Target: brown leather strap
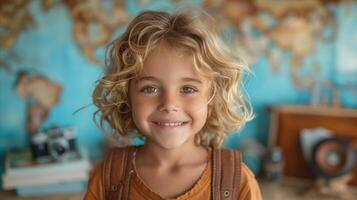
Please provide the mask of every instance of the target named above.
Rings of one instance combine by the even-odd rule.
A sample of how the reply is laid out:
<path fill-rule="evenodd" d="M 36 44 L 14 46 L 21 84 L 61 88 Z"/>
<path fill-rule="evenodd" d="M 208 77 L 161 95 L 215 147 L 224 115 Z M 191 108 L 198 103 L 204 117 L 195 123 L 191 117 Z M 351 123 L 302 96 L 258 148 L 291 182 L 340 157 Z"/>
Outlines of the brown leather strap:
<path fill-rule="evenodd" d="M 212 184 L 212 199 L 217 200 L 234 200 L 238 199 L 239 195 L 241 174 L 241 165 L 240 154 L 238 151 L 230 150 L 218 149 L 214 149 L 213 151 Z"/>
<path fill-rule="evenodd" d="M 221 187 L 221 161 L 221 151 L 217 149 L 213 149 L 212 152 L 212 161 L 213 159 L 212 166 L 212 200 L 218 200 L 220 199 L 220 195 L 219 195 L 221 190 L 220 185 Z"/>
<path fill-rule="evenodd" d="M 121 198 L 117 198 L 120 200 L 128 200 L 129 198 L 130 193 L 130 189 L 131 179 L 134 172 L 132 167 L 133 154 L 135 150 L 135 147 L 129 147 L 127 153 L 127 161 L 126 163 L 127 165 L 125 169 L 125 179 L 122 180 L 123 191 L 122 194 Z"/>
<path fill-rule="evenodd" d="M 130 185 L 129 184 L 130 179 L 131 161 L 132 156 L 134 149 L 133 147 L 126 147 L 124 148 L 116 148 L 111 150 L 107 156 L 104 162 L 103 173 L 105 187 L 106 197 L 109 200 L 128 199 Z"/>
<path fill-rule="evenodd" d="M 212 176 L 212 199 L 217 200 L 236 200 L 239 196 L 241 173 L 241 163 L 239 151 L 218 149 L 213 149 Z M 127 147 L 125 148 L 117 148 L 110 151 L 104 162 L 103 174 L 106 194 L 106 199 L 111 200 L 128 200 L 130 192 L 131 166 L 132 155 L 135 149 L 134 147 Z"/>

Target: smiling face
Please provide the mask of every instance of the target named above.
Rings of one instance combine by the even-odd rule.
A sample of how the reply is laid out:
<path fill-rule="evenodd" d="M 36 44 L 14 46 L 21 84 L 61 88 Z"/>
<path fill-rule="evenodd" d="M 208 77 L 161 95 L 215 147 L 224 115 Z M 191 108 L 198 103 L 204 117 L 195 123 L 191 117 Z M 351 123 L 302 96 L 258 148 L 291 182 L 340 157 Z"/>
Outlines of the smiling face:
<path fill-rule="evenodd" d="M 143 70 L 137 79 L 133 79 L 130 83 L 130 89 L 129 89 L 133 120 L 140 133 L 146 137 L 148 143 L 167 149 L 179 148 L 188 145 L 194 145 L 194 137 L 203 127 L 207 119 L 208 108 L 209 90 L 208 80 L 197 72 L 194 67 L 192 58 L 168 47 L 161 45 L 148 56 L 144 63 Z"/>

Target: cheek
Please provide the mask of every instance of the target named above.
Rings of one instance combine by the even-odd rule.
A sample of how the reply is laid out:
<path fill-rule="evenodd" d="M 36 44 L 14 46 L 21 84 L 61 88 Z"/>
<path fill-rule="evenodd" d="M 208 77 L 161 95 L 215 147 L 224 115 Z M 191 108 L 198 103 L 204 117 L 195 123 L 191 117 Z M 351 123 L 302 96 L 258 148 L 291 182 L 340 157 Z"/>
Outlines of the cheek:
<path fill-rule="evenodd" d="M 145 128 L 143 127 L 146 123 L 146 122 L 155 111 L 155 110 L 157 106 L 157 102 L 153 98 L 149 98 L 145 97 L 135 96 L 136 97 L 131 99 L 132 113 L 132 118 L 136 126 L 140 129 L 141 128 Z"/>
<path fill-rule="evenodd" d="M 205 125 L 207 121 L 207 109 L 201 109 L 200 111 L 195 113 L 192 115 L 193 119 L 193 127 L 196 131 L 196 133 L 203 129 L 203 128 Z"/>
<path fill-rule="evenodd" d="M 202 112 L 202 110 L 206 110 L 207 110 L 208 106 L 208 100 L 207 95 L 203 94 L 202 95 L 192 96 L 186 97 L 183 102 L 183 107 L 187 108 L 184 110 L 188 110 L 194 112 Z M 206 112 L 208 111 L 204 111 Z"/>
<path fill-rule="evenodd" d="M 208 107 L 206 103 L 207 102 L 197 102 L 197 104 L 195 104 L 195 107 L 190 107 L 189 109 L 191 110 L 186 109 L 187 112 L 196 123 L 196 124 L 204 125 L 207 119 L 208 111 Z"/>
<path fill-rule="evenodd" d="M 132 119 L 137 129 L 141 130 L 145 128 L 145 123 L 142 122 L 145 122 L 149 112 L 145 104 L 139 104 L 136 102 L 132 102 Z"/>
<path fill-rule="evenodd" d="M 151 103 L 146 100 L 145 102 L 142 98 L 135 98 L 131 101 L 133 117 L 141 117 L 147 114 L 151 109 Z"/>

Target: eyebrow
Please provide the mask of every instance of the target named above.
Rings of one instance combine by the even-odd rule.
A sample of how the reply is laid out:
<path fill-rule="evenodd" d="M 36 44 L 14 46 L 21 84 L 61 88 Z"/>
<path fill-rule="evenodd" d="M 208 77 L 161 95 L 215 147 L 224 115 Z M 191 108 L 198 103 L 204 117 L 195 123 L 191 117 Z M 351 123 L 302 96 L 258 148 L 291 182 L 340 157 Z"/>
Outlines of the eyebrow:
<path fill-rule="evenodd" d="M 137 81 L 137 82 L 146 81 L 144 80 L 149 81 L 159 82 L 161 81 L 157 78 L 153 76 L 142 76 L 144 77 L 139 77 Z M 189 77 L 184 77 L 179 80 L 182 82 L 195 82 L 199 84 L 203 84 L 204 83 L 200 80 L 195 78 Z"/>

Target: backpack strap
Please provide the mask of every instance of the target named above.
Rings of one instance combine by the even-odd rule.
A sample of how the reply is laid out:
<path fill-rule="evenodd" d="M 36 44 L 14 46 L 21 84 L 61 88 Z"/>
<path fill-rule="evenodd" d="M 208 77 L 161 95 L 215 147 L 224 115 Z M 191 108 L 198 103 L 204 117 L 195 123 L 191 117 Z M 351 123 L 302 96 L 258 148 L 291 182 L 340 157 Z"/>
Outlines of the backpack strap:
<path fill-rule="evenodd" d="M 213 149 L 212 154 L 213 152 L 212 173 L 212 200 L 234 200 L 238 199 L 239 195 L 241 174 L 241 164 L 240 153 L 239 151 L 224 149 Z"/>
<path fill-rule="evenodd" d="M 132 155 L 134 151 L 134 147 L 126 147 L 124 148 L 115 148 L 110 151 L 107 156 L 104 162 L 103 173 L 104 181 L 105 195 L 105 199 L 112 200 L 116 200 L 121 199 L 125 200 L 128 199 L 129 193 L 129 189 L 130 185 L 129 183 L 130 179 L 130 175 Z"/>

